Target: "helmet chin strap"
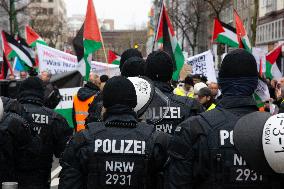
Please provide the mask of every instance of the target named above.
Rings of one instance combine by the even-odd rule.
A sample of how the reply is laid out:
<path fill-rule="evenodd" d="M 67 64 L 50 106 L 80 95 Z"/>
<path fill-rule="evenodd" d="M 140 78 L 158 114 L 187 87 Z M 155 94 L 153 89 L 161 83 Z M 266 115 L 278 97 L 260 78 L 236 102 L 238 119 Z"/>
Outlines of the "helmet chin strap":
<path fill-rule="evenodd" d="M 1 97 L 0 99 L 0 121 L 2 121 L 3 116 L 4 112 L 4 108 L 3 103 Z"/>

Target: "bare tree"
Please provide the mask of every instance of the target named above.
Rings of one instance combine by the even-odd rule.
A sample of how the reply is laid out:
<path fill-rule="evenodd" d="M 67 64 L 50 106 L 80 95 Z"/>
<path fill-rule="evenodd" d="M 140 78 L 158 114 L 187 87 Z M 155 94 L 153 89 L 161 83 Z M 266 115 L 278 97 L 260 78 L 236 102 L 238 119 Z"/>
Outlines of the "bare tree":
<path fill-rule="evenodd" d="M 64 26 L 63 25 L 60 21 L 57 15 L 51 14 L 48 13 L 46 9 L 39 7 L 38 7 L 32 6 L 34 7 L 30 7 L 30 11 L 31 21 L 30 25 L 39 35 L 45 39 L 48 44 L 52 47 L 56 47 L 57 43 L 61 40 L 62 40 Z"/>
<path fill-rule="evenodd" d="M 28 7 L 32 1 L 30 0 L 0 0 L 0 5 L 7 14 L 9 18 L 10 32 L 12 35 L 16 33 L 14 32 L 17 32 L 18 28 L 17 18 L 17 14 L 25 11 Z"/>
<path fill-rule="evenodd" d="M 169 12 L 171 18 L 175 26 L 181 31 L 183 44 L 182 48 L 184 48 L 184 44 L 185 40 L 187 41 L 192 51 L 193 55 L 197 52 L 197 45 L 198 47 L 197 39 L 200 27 L 200 25 L 202 21 L 202 11 L 204 11 L 204 5 L 202 1 L 198 0 L 175 0 L 179 2 L 174 4 L 173 3 L 172 11 Z"/>
<path fill-rule="evenodd" d="M 227 0 L 205 0 L 203 1 L 208 3 L 208 4 L 212 9 L 215 14 L 215 15 L 219 20 L 220 18 L 220 14 L 222 11 L 224 7 L 229 1 Z"/>
<path fill-rule="evenodd" d="M 252 46 L 255 46 L 256 40 L 256 32 L 257 28 L 258 16 L 259 4 L 259 0 L 254 0 L 254 9 L 252 21 L 250 28 L 251 26 L 252 36 L 252 41 L 251 39 Z"/>

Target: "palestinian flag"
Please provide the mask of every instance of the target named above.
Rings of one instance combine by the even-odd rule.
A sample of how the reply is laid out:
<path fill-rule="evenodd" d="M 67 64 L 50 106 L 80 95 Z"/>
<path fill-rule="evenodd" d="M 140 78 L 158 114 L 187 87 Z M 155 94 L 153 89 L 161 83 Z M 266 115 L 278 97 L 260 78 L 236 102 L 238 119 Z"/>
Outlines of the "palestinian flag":
<path fill-rule="evenodd" d="M 120 61 L 121 57 L 117 54 L 114 52 L 110 50 L 108 52 L 108 62 L 109 64 L 120 65 Z"/>
<path fill-rule="evenodd" d="M 214 20 L 214 27 L 213 32 L 212 41 L 215 42 L 228 45 L 228 46 L 233 47 L 239 47 L 239 43 L 238 38 L 236 33 L 236 29 L 231 26 L 226 24 L 222 22 L 216 18 Z"/>
<path fill-rule="evenodd" d="M 92 54 L 102 48 L 102 39 L 100 29 L 99 27 L 95 9 L 92 0 L 88 0 L 88 4 L 87 9 L 85 21 L 82 27 L 76 36 L 73 41 L 74 49 L 76 53 L 78 59 L 79 65 L 78 69 L 83 76 L 85 76 L 85 80 L 88 80 L 91 67 L 90 63 L 92 56 Z"/>
<path fill-rule="evenodd" d="M 244 27 L 243 23 L 241 19 L 235 9 L 234 11 L 234 15 L 236 27 L 236 32 L 238 36 L 239 42 L 240 43 L 239 47 L 243 48 L 249 51 L 250 53 L 252 49 L 252 48 L 246 31 Z"/>
<path fill-rule="evenodd" d="M 1 36 L 2 40 L 3 56 L 3 57 L 6 56 L 7 61 L 17 56 L 16 52 L 11 48 L 7 41 L 6 36 L 4 31 L 2 31 Z"/>
<path fill-rule="evenodd" d="M 34 31 L 31 27 L 27 26 L 26 25 L 25 29 L 27 44 L 33 48 L 37 46 L 35 45 L 38 43 L 45 45 L 47 45 L 47 43 Z"/>
<path fill-rule="evenodd" d="M 266 78 L 273 79 L 278 79 L 282 77 L 282 75 L 276 63 L 276 61 L 281 55 L 282 48 L 283 44 L 280 45 L 266 55 L 266 74 L 265 72 Z"/>
<path fill-rule="evenodd" d="M 78 68 L 77 68 L 79 72 L 80 72 L 82 76 L 84 76 L 87 81 L 88 76 L 87 78 L 86 73 L 88 69 L 90 73 L 90 65 L 88 61 L 88 57 L 86 57 L 84 56 L 84 52 L 83 37 L 84 25 L 83 25 L 73 40 L 73 44 L 74 50 L 77 56 L 78 64 Z"/>
<path fill-rule="evenodd" d="M 30 54 L 22 45 L 10 35 L 7 33 L 6 32 L 2 31 L 2 39 L 6 39 L 6 42 L 10 47 L 16 54 L 16 55 L 21 61 L 25 63 L 25 66 L 29 66 L 27 67 L 32 68 L 34 65 L 35 64 L 33 59 Z"/>
<path fill-rule="evenodd" d="M 159 49 L 161 48 L 172 56 L 173 61 L 175 62 L 174 67 L 174 72 L 172 78 L 174 80 L 178 80 L 180 72 L 184 64 L 184 58 L 181 47 L 178 43 L 174 30 L 174 29 L 168 15 L 165 5 L 163 4 L 161 9 L 156 36 L 155 41 L 155 49 Z"/>
<path fill-rule="evenodd" d="M 9 70 L 12 75 L 13 73 L 13 71 L 11 66 L 9 62 L 8 62 L 4 52 L 3 53 L 3 60 L 1 64 L 0 65 L 0 69 L 1 67 L 0 72 L 0 80 L 6 79 L 6 78 L 8 74 L 8 72 Z"/>

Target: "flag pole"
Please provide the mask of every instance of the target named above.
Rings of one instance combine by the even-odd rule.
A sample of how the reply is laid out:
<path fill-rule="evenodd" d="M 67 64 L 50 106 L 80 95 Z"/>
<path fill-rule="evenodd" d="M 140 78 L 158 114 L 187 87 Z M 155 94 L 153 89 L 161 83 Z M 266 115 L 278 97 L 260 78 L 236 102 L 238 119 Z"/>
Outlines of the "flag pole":
<path fill-rule="evenodd" d="M 100 36 L 102 43 L 103 50 L 105 58 L 106 64 L 108 62 L 105 48 L 104 44 L 104 40 L 103 40 L 101 32 L 100 31 Z"/>
<path fill-rule="evenodd" d="M 152 50 L 153 52 L 155 48 L 156 39 L 159 25 L 161 21 L 162 14 L 164 2 L 164 0 L 161 0 L 161 4 L 160 2 L 161 5 L 159 17 L 155 30 L 154 36 L 154 40 Z"/>

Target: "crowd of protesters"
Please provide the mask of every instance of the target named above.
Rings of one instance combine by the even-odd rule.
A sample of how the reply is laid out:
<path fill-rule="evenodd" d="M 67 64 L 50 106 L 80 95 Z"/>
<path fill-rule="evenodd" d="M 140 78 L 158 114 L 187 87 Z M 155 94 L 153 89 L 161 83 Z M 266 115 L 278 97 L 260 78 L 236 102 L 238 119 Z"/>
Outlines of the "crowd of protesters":
<path fill-rule="evenodd" d="M 244 125 L 242 117 L 253 117 L 255 112 L 262 112 L 261 117 L 269 117 L 265 112 L 273 114 L 284 111 L 284 77 L 279 80 L 263 80 L 267 83 L 271 98 L 258 107 L 252 96 L 257 86 L 259 78 L 254 57 L 245 50 L 239 49 L 230 52 L 223 60 L 218 79 L 221 83 L 208 82 L 206 77 L 202 75 L 187 75 L 184 80 L 176 82 L 171 81 L 174 70 L 173 61 L 170 55 L 163 51 L 153 51 L 145 60 L 137 49 L 128 49 L 122 54 L 120 65 L 121 76 L 98 75 L 94 72 L 90 72 L 89 79 L 73 98 L 73 130 L 69 127 L 66 119 L 54 111 L 61 98 L 59 91 L 51 82 L 52 75 L 47 71 L 41 72 L 39 76 L 30 76 L 25 72 L 20 73 L 21 84 L 17 91 L 16 99 L 0 97 L 0 182 L 7 182 L 16 181 L 21 189 L 45 189 L 50 188 L 50 170 L 52 165 L 53 157 L 60 158 L 61 169 L 59 189 L 102 188 L 157 188 L 161 189 L 212 188 L 279 188 L 283 187 L 283 179 L 276 174 L 263 172 L 264 181 L 252 170 L 258 167 L 249 167 L 252 162 L 236 165 L 236 157 L 240 152 L 235 149 L 233 138 L 233 130 L 236 124 Z M 242 168 L 251 172 L 246 179 L 240 179 L 241 175 L 230 174 Z M 237 62 L 241 68 L 232 69 Z M 12 75 L 8 75 L 9 81 L 16 78 Z"/>

